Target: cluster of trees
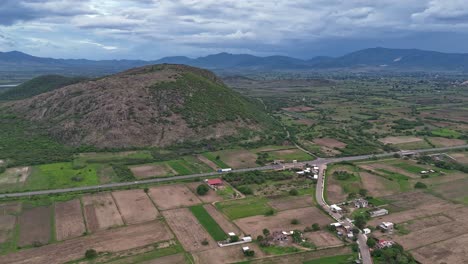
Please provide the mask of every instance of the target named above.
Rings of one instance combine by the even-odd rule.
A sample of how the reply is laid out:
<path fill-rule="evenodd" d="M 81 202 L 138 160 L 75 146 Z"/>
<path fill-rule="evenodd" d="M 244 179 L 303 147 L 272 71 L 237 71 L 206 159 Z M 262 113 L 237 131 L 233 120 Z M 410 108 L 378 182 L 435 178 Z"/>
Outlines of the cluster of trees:
<path fill-rule="evenodd" d="M 394 244 L 393 246 L 387 248 L 381 249 L 376 249 L 372 252 L 372 256 L 380 262 L 378 263 L 399 264 L 415 264 L 417 263 L 410 253 L 406 252 L 402 246 L 398 244 Z"/>
<path fill-rule="evenodd" d="M 293 177 L 292 175 L 284 172 L 274 171 L 270 172 L 254 171 L 248 171 L 250 172 L 238 173 L 230 173 L 226 174 L 223 178 L 237 188 L 238 186 L 252 184 L 260 184 L 264 183 L 268 180 L 278 181 L 290 179 Z"/>
<path fill-rule="evenodd" d="M 338 180 L 344 181 L 350 179 L 357 177 L 353 174 L 346 171 L 335 171 L 333 174 L 334 177 Z"/>
<path fill-rule="evenodd" d="M 117 180 L 120 182 L 124 182 L 131 181 L 136 179 L 131 171 L 127 166 L 123 164 L 118 163 L 116 164 L 112 164 L 112 167 L 117 177 Z"/>
<path fill-rule="evenodd" d="M 412 129 L 418 126 L 422 126 L 425 124 L 421 121 L 415 121 L 404 119 L 399 119 L 392 122 L 396 124 L 397 125 L 393 125 L 392 128 L 398 131 Z"/>

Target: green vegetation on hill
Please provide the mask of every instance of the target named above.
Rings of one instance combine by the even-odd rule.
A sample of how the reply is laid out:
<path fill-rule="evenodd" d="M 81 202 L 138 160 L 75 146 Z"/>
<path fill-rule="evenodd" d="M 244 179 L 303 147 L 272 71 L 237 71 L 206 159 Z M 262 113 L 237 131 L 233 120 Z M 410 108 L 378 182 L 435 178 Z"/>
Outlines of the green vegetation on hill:
<path fill-rule="evenodd" d="M 68 77 L 57 75 L 44 75 L 32 79 L 1 94 L 0 95 L 0 100 L 17 100 L 27 98 L 50 91 L 69 85 L 85 80 L 85 78 L 81 77 Z"/>

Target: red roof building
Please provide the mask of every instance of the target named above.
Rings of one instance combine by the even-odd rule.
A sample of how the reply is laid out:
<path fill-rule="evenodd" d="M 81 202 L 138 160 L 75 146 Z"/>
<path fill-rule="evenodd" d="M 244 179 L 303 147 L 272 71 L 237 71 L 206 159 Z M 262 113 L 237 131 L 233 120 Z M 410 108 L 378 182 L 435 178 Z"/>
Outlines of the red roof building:
<path fill-rule="evenodd" d="M 221 179 L 217 178 L 215 179 L 208 179 L 207 182 L 209 185 L 222 185 L 223 183 Z"/>

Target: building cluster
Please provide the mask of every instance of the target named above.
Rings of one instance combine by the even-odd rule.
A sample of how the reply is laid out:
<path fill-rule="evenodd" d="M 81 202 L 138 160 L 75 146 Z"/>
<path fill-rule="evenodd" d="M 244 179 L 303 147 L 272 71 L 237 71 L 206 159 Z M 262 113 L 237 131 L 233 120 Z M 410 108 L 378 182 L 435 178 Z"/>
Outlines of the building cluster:
<path fill-rule="evenodd" d="M 304 175 L 311 179 L 313 179 L 317 180 L 318 178 L 319 171 L 319 167 L 315 165 L 312 165 L 312 167 L 306 167 L 305 169 L 295 172 L 299 175 Z"/>

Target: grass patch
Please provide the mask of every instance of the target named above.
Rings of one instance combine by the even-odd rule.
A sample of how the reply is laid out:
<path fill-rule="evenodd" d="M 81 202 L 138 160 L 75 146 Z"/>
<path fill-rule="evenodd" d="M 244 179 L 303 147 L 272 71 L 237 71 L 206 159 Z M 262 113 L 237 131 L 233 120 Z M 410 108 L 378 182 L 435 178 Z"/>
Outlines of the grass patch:
<path fill-rule="evenodd" d="M 311 260 L 303 262 L 303 264 L 346 264 L 355 259 L 355 257 L 351 254 L 347 254 L 349 255 L 342 255 L 327 257 L 322 258 L 318 259 Z"/>
<path fill-rule="evenodd" d="M 274 246 L 262 247 L 261 248 L 265 253 L 275 255 L 291 254 L 292 253 L 300 252 L 301 250 L 295 247 L 285 247 L 273 245 Z"/>
<path fill-rule="evenodd" d="M 82 168 L 74 169 L 71 162 L 65 162 L 63 163 L 57 163 L 41 165 L 33 167 L 32 171 L 25 184 L 25 189 L 31 190 L 44 189 L 54 189 L 95 185 L 99 185 L 99 179 L 97 175 L 97 165 L 88 165 Z"/>
<path fill-rule="evenodd" d="M 114 152 L 99 152 L 81 153 L 77 155 L 76 159 L 83 162 L 94 163 L 124 162 L 123 163 L 129 162 L 132 163 L 139 162 L 144 163 L 153 160 L 153 156 L 152 156 L 150 151 L 143 150 L 141 151 L 136 151 Z"/>
<path fill-rule="evenodd" d="M 374 205 L 375 206 L 380 206 L 390 203 L 386 200 L 381 198 L 377 198 L 373 197 L 374 198 L 368 199 L 368 202 Z"/>
<path fill-rule="evenodd" d="M 403 169 L 407 171 L 408 172 L 419 175 L 421 171 L 425 170 L 427 170 L 418 166 L 406 163 L 397 163 L 392 165 Z"/>
<path fill-rule="evenodd" d="M 227 238 L 227 235 L 218 224 L 205 209 L 202 205 L 196 205 L 198 206 L 194 206 L 190 207 L 190 210 L 195 217 L 197 218 L 200 223 L 207 231 L 212 237 L 215 241 L 219 241 L 223 240 Z"/>
<path fill-rule="evenodd" d="M 274 160 L 284 160 L 289 162 L 293 160 L 304 161 L 311 160 L 315 159 L 312 156 L 298 149 L 290 149 L 286 150 L 282 150 L 272 151 L 267 152 L 270 158 Z"/>
<path fill-rule="evenodd" d="M 259 215 L 263 215 L 267 213 L 272 209 L 267 203 L 268 200 L 266 198 L 252 197 L 242 199 L 226 201 L 224 202 L 216 203 L 216 207 L 232 220 L 252 216 Z"/>
<path fill-rule="evenodd" d="M 216 193 L 220 196 L 224 198 L 222 199 L 232 199 L 235 192 L 235 191 L 230 185 L 226 184 L 224 184 L 224 187 L 217 190 Z"/>
<path fill-rule="evenodd" d="M 117 264 L 126 263 L 140 263 L 159 258 L 166 256 L 172 255 L 183 252 L 184 250 L 180 244 L 177 244 L 172 246 L 164 248 L 156 249 L 142 254 L 134 255 L 136 256 L 124 257 L 117 257 L 109 262 L 106 261 L 106 263 L 113 264 L 113 263 Z"/>
<path fill-rule="evenodd" d="M 187 175 L 192 174 L 194 173 L 193 169 L 188 162 L 182 159 L 178 160 L 175 160 L 167 161 L 167 164 L 171 167 L 180 175 Z"/>
<path fill-rule="evenodd" d="M 376 169 L 379 171 L 385 174 L 384 177 L 389 180 L 397 182 L 401 191 L 408 191 L 412 189 L 412 188 L 409 181 L 409 177 L 406 176 L 398 173 L 393 172 L 383 169 Z"/>

